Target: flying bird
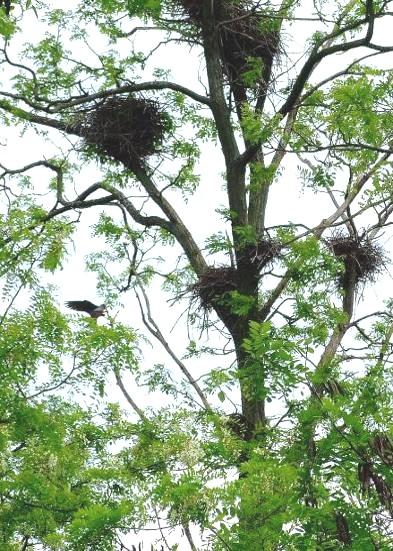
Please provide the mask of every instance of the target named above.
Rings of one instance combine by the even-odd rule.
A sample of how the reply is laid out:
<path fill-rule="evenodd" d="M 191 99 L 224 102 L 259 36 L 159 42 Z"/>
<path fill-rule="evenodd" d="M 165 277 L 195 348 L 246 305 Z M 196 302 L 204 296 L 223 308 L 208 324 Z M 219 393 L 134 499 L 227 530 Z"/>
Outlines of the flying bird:
<path fill-rule="evenodd" d="M 74 310 L 88 313 L 92 318 L 96 319 L 101 316 L 104 316 L 106 311 L 106 304 L 96 305 L 91 302 L 87 300 L 81 301 L 67 301 L 66 304 L 67 307 Z"/>

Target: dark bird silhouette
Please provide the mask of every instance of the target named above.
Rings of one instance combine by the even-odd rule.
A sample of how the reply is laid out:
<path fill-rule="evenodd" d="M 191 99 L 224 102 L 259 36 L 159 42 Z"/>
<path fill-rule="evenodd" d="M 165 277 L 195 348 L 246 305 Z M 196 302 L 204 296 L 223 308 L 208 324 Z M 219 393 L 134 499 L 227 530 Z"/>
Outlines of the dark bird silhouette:
<path fill-rule="evenodd" d="M 10 14 L 11 4 L 11 0 L 0 0 L 0 7 L 4 5 L 5 12 L 7 16 Z"/>
<path fill-rule="evenodd" d="M 67 301 L 66 304 L 67 307 L 74 310 L 88 313 L 92 318 L 96 319 L 101 316 L 104 316 L 106 311 L 106 304 L 96 305 L 91 302 L 87 300 L 81 301 Z"/>

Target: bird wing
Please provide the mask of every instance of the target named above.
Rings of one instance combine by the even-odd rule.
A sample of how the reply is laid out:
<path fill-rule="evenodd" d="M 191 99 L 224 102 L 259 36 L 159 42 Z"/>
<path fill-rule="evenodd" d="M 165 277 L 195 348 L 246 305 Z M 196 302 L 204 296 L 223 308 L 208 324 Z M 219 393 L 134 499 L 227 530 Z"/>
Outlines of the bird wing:
<path fill-rule="evenodd" d="M 66 306 L 71 309 L 78 311 L 82 311 L 91 314 L 98 306 L 87 300 L 82 300 L 84 301 L 68 301 L 66 302 Z"/>

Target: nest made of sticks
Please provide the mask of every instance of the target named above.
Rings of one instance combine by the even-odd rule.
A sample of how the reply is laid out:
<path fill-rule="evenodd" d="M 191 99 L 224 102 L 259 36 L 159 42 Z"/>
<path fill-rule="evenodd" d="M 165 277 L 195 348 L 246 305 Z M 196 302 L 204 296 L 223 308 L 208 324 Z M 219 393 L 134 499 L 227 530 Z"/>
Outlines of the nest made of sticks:
<path fill-rule="evenodd" d="M 205 270 L 191 289 L 193 297 L 198 298 L 202 307 L 206 310 L 211 310 L 214 306 L 219 305 L 223 298 L 229 293 L 237 289 L 234 269 L 227 266 L 222 266 L 220 267 L 210 267 Z"/>
<path fill-rule="evenodd" d="M 253 432 L 251 423 L 247 419 L 243 414 L 239 413 L 233 413 L 226 416 L 225 423 L 228 429 L 237 437 L 242 440 L 248 441 L 252 438 Z"/>
<path fill-rule="evenodd" d="M 201 0 L 178 0 L 184 11 L 189 18 L 189 20 L 195 24 L 200 25 L 202 17 L 202 5 Z"/>
<path fill-rule="evenodd" d="M 169 118 L 166 113 L 162 112 L 158 103 L 152 100 L 130 95 L 126 96 L 113 96 L 105 99 L 87 111 L 80 112 L 78 122 L 75 126 L 77 133 L 84 138 L 86 145 L 94 147 L 101 154 L 120 162 L 131 169 L 142 164 L 146 158 L 158 152 L 165 133 L 169 128 Z"/>
<path fill-rule="evenodd" d="M 273 58 L 279 51 L 280 40 L 278 31 L 266 28 L 267 17 L 260 11 L 256 11 L 252 3 L 248 0 L 235 1 L 231 0 L 216 0 L 214 6 L 214 15 L 219 36 L 220 52 L 224 71 L 231 80 L 237 79 L 250 68 L 249 58 L 259 58 L 267 65 L 271 65 Z M 200 28 L 202 21 L 202 8 L 200 0 L 178 0 L 190 22 Z"/>
<path fill-rule="evenodd" d="M 260 271 L 265 267 L 273 262 L 277 258 L 279 257 L 282 247 L 282 243 L 277 239 L 266 237 L 259 240 L 256 245 L 250 245 L 245 247 L 243 256 L 248 258 L 249 261 Z"/>
<path fill-rule="evenodd" d="M 354 271 L 355 275 L 355 283 L 365 283 L 368 281 L 375 281 L 376 277 L 386 268 L 387 260 L 382 248 L 367 236 L 359 237 L 346 234 L 342 232 L 338 232 L 325 241 L 328 246 L 336 257 L 344 262 L 345 272 L 340 275 L 338 283 L 341 287 L 345 282 L 348 274 Z"/>

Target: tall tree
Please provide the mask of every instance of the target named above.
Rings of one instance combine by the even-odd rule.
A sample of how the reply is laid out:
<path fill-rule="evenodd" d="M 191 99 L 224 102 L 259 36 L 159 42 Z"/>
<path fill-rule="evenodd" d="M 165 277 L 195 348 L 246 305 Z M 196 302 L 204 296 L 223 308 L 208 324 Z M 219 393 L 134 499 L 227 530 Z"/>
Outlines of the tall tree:
<path fill-rule="evenodd" d="M 285 0 L 278 4 L 256 0 L 87 0 L 68 9 L 18 3 L 9 14 L 0 15 L 3 36 L 0 108 L 4 125 L 19 125 L 25 133 L 34 130 L 49 153 L 15 168 L 2 159 L 1 264 L 5 296 L 1 348 L 4 383 L 1 415 L 3 468 L 0 509 L 3 549 L 25 549 L 35 545 L 55 549 L 124 549 L 121 538 L 132 530 L 157 529 L 162 544 L 172 546 L 166 529 L 178 526 L 191 550 L 206 544 L 209 549 L 390 549 L 392 545 L 393 442 L 391 380 L 392 302 L 387 291 L 376 306 L 368 290 L 388 268 L 388 256 L 380 240 L 387 241 L 393 211 L 391 157 L 393 140 L 392 75 L 385 60 L 393 49 L 389 29 L 392 2 L 364 0 L 325 3 Z M 97 273 L 99 289 L 112 307 L 130 292 L 137 300 L 145 328 L 167 352 L 181 380 L 164 363 L 151 369 L 139 358 L 137 332 L 110 317 L 106 325 L 89 319 L 75 322 L 60 313 L 43 284 L 43 272 L 60 270 L 75 229 L 87 210 L 97 215 L 92 229 L 103 245 L 102 252 L 90 255 L 89 268 Z M 212 182 L 205 210 L 220 214 L 220 227 L 206 239 L 190 230 L 195 216 L 204 223 L 207 212 L 195 213 L 191 197 L 197 190 L 205 158 L 214 149 L 223 177 Z M 185 304 L 194 333 L 188 343 L 171 345 L 148 289 L 162 280 L 162 299 Z M 108 386 L 115 380 L 133 415 L 108 402 Z M 173 79 L 166 65 L 181 74 L 177 61 L 189 51 L 191 82 Z M 81 162 L 100 162 L 101 180 L 86 183 Z M 291 186 L 304 191 L 290 207 L 290 216 L 279 215 Z M 16 309 L 19 294 L 30 289 L 31 310 Z M 38 168 L 51 176 L 45 190 L 31 177 Z M 212 204 L 224 182 L 225 205 Z M 130 375 L 147 393 L 140 401 Z M 50 140 L 58 140 L 63 153 L 55 155 Z M 90 395 L 88 408 L 81 406 L 80 392 Z M 157 390 L 171 399 L 157 406 Z M 211 343 L 207 347 L 200 337 L 208 330 Z"/>

